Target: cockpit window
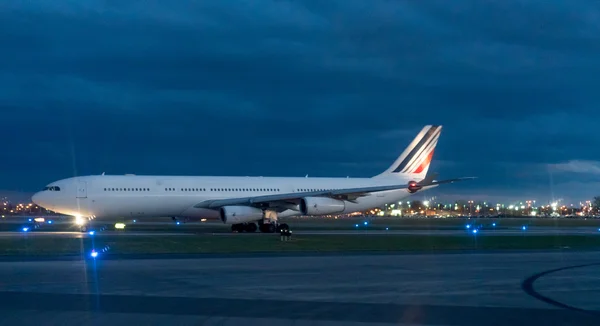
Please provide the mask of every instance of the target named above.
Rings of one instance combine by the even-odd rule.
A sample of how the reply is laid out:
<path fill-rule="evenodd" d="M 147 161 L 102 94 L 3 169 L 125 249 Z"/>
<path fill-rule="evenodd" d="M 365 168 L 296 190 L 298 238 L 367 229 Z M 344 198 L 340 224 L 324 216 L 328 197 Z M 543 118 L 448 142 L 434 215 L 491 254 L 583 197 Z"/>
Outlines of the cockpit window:
<path fill-rule="evenodd" d="M 48 187 L 44 187 L 43 191 L 59 191 L 61 190 L 60 187 L 56 186 L 50 186 Z"/>

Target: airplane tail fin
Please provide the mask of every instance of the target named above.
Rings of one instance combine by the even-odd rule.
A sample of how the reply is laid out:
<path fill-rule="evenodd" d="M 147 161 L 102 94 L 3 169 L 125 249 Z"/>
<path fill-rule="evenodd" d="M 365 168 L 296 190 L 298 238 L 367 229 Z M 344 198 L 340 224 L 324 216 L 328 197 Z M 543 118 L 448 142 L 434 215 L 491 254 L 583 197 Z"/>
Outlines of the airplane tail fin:
<path fill-rule="evenodd" d="M 400 176 L 409 176 L 417 181 L 425 179 L 441 132 L 442 126 L 430 125 L 426 125 L 419 133 L 416 137 L 388 169 L 375 177 L 378 178 Z"/>

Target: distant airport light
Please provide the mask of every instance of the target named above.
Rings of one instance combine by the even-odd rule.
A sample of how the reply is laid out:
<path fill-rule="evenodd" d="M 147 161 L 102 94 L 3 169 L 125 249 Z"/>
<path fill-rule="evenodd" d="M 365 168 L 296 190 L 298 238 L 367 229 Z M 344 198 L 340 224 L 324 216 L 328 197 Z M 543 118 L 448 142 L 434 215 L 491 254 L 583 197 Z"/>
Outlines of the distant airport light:
<path fill-rule="evenodd" d="M 473 234 L 477 234 L 478 233 L 478 229 L 473 229 L 472 232 Z"/>
<path fill-rule="evenodd" d="M 116 229 L 123 229 L 125 228 L 125 224 L 123 223 L 116 223 L 115 226 Z"/>
<path fill-rule="evenodd" d="M 92 237 L 95 233 L 95 231 L 89 231 L 89 235 L 92 235 Z"/>
<path fill-rule="evenodd" d="M 364 225 L 368 225 L 368 222 L 366 221 L 365 220 Z"/>
<path fill-rule="evenodd" d="M 468 229 L 472 228 L 471 227 L 470 223 L 469 225 L 468 223 L 465 227 Z"/>
<path fill-rule="evenodd" d="M 51 220 L 50 220 L 46 223 L 51 224 L 54 222 Z"/>
<path fill-rule="evenodd" d="M 180 225 L 180 222 L 178 221 L 177 220 L 176 225 Z"/>
<path fill-rule="evenodd" d="M 492 222 L 492 226 L 495 227 L 496 225 L 495 221 L 493 224 Z"/>
<path fill-rule="evenodd" d="M 522 229 L 524 232 L 527 228 L 527 226 L 523 225 L 522 228 Z"/>
<path fill-rule="evenodd" d="M 98 256 L 98 252 L 94 250 L 92 250 L 91 254 L 90 254 L 92 258 L 96 258 Z"/>
<path fill-rule="evenodd" d="M 41 223 L 45 222 L 45 218 L 39 217 L 37 218 L 35 218 L 34 221 L 40 223 Z"/>
<path fill-rule="evenodd" d="M 359 224 L 355 224 L 355 227 L 358 228 L 359 226 Z"/>
<path fill-rule="evenodd" d="M 389 230 L 388 226 L 387 228 L 386 226 L 386 231 Z"/>
<path fill-rule="evenodd" d="M 30 229 L 27 227 L 23 227 L 22 230 L 24 232 L 26 232 Z"/>
<path fill-rule="evenodd" d="M 32 222 L 32 219 L 30 218 L 27 220 L 30 222 Z"/>
<path fill-rule="evenodd" d="M 138 222 L 134 219 L 133 222 L 134 223 Z"/>

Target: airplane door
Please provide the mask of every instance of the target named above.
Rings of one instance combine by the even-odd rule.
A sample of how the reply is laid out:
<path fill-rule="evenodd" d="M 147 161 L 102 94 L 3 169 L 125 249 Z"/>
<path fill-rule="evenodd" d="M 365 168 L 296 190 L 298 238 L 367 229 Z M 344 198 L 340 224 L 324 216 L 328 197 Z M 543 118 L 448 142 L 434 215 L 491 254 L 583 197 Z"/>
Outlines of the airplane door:
<path fill-rule="evenodd" d="M 85 181 L 78 181 L 77 186 L 77 192 L 76 197 L 79 198 L 87 198 L 87 185 Z"/>

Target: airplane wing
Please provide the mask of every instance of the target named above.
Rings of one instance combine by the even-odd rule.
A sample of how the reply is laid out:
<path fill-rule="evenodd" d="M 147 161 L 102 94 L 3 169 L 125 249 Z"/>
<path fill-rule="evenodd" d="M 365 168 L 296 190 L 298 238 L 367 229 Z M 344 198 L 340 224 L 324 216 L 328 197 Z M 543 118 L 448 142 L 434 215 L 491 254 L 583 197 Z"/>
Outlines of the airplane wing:
<path fill-rule="evenodd" d="M 373 192 L 405 189 L 409 187 L 409 184 L 396 185 L 390 185 L 353 188 L 330 190 L 303 192 L 299 192 L 258 196 L 210 200 L 204 201 L 193 206 L 196 208 L 203 208 L 216 209 L 225 206 L 239 205 L 244 206 L 256 206 L 269 203 L 278 202 L 285 202 L 298 200 L 304 197 L 328 197 L 350 201 L 354 201 L 356 198 L 368 195 Z M 421 187 L 425 187 L 434 185 L 451 183 L 459 181 L 474 179 L 475 177 L 460 178 L 436 181 L 427 178 L 417 184 Z"/>

